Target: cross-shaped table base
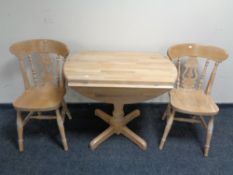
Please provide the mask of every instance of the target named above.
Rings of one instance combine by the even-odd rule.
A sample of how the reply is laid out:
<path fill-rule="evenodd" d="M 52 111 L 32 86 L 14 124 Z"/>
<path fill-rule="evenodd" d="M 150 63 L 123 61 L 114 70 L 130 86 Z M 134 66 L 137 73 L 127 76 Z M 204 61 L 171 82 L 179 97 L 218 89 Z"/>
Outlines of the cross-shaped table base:
<path fill-rule="evenodd" d="M 120 104 L 116 103 L 118 104 L 114 104 L 113 116 L 111 116 L 108 114 L 99 109 L 96 109 L 94 114 L 103 120 L 110 125 L 107 129 L 100 134 L 90 142 L 90 147 L 92 150 L 96 149 L 99 145 L 107 139 L 114 134 L 118 134 L 116 135 L 122 134 L 133 142 L 141 148 L 141 149 L 146 150 L 147 146 L 147 143 L 140 137 L 127 127 L 126 125 L 131 121 L 140 115 L 140 111 L 137 109 L 124 116 L 124 112 L 123 110 L 124 104 Z"/>

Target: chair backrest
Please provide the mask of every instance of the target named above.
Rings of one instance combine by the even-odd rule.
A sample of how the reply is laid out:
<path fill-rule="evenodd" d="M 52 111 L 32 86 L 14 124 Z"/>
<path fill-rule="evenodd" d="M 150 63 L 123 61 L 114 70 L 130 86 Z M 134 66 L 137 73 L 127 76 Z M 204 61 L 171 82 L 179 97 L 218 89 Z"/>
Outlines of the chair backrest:
<path fill-rule="evenodd" d="M 213 46 L 205 45 L 191 44 L 187 43 L 185 44 L 181 44 L 175 45 L 169 48 L 167 53 L 170 59 L 176 63 L 178 71 L 178 76 L 176 86 L 178 88 L 182 88 L 202 90 L 207 94 L 210 94 L 212 88 L 216 73 L 217 68 L 220 62 L 224 61 L 229 56 L 223 49 Z M 203 81 L 207 79 L 206 83 Z"/>
<path fill-rule="evenodd" d="M 48 84 L 54 85 L 60 87 L 64 87 L 63 68 L 63 64 L 69 53 L 67 46 L 63 43 L 58 41 L 45 39 L 36 39 L 34 40 L 28 40 L 20 42 L 13 44 L 10 48 L 10 52 L 19 58 L 19 62 L 20 68 L 24 81 L 25 89 L 41 86 Z"/>

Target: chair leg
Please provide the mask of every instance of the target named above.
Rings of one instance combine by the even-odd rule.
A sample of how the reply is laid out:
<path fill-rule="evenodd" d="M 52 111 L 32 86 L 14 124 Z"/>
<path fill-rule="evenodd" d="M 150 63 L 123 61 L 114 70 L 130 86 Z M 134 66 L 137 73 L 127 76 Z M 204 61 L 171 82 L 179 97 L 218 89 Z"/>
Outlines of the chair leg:
<path fill-rule="evenodd" d="M 72 119 L 72 117 L 68 108 L 67 105 L 63 99 L 62 103 L 62 107 L 65 112 L 65 113 L 68 117 L 70 121 Z"/>
<path fill-rule="evenodd" d="M 56 111 L 57 122 L 59 130 L 61 137 L 61 138 L 63 145 L 65 151 L 68 151 L 68 146 L 65 134 L 65 131 L 63 123 L 62 117 L 58 108 Z"/>
<path fill-rule="evenodd" d="M 162 150 L 164 146 L 166 139 L 169 133 L 174 120 L 175 110 L 172 110 L 172 111 L 168 117 L 167 120 L 166 126 L 164 131 L 163 136 L 160 143 L 159 149 Z"/>
<path fill-rule="evenodd" d="M 162 117 L 162 120 L 165 120 L 166 118 L 170 113 L 170 104 L 168 104 L 166 109 Z"/>
<path fill-rule="evenodd" d="M 21 114 L 21 112 L 17 110 L 17 117 L 16 122 L 17 126 L 18 140 L 19 151 L 22 152 L 23 152 L 24 148 L 23 141 L 23 120 Z"/>
<path fill-rule="evenodd" d="M 214 116 L 210 117 L 210 118 L 208 122 L 207 130 L 206 141 L 204 151 L 204 156 L 207 157 L 208 157 L 209 147 L 210 149 L 210 144 L 213 132 L 214 124 Z"/>

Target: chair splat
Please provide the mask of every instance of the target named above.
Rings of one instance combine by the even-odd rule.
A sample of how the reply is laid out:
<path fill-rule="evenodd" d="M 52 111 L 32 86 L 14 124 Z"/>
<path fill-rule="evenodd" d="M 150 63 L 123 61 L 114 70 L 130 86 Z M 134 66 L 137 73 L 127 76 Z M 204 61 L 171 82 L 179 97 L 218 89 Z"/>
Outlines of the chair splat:
<path fill-rule="evenodd" d="M 196 57 L 190 57 L 184 64 L 183 66 L 184 70 L 181 75 L 181 84 L 182 88 L 187 88 L 191 89 L 195 88 L 196 83 L 198 78 L 198 61 Z"/>

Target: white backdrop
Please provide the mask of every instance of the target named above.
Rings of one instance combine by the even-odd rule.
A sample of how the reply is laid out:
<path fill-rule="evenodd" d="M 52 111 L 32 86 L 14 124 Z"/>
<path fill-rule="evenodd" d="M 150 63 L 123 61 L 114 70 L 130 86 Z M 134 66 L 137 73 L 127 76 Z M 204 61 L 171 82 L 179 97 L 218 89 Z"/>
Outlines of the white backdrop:
<path fill-rule="evenodd" d="M 166 49 L 171 45 L 184 42 L 192 42 L 217 45 L 226 49 L 230 56 L 233 54 L 233 1 L 227 0 L 158 0 L 0 0 L 0 103 L 8 103 L 13 101 L 23 90 L 23 85 L 16 58 L 9 53 L 9 47 L 13 42 L 27 39 L 38 38 L 45 38 L 56 39 L 65 42 L 69 47 L 72 54 L 79 51 L 90 50 L 139 51 L 148 51 L 159 52 L 166 56 Z M 217 76 L 213 90 L 213 95 L 215 100 L 220 103 L 233 103 L 233 69 L 231 57 L 219 67 Z M 82 97 L 73 91 L 69 89 L 66 98 L 67 102 L 89 102 L 89 100 Z M 166 102 L 168 96 L 164 95 L 152 100 L 154 102 Z"/>

